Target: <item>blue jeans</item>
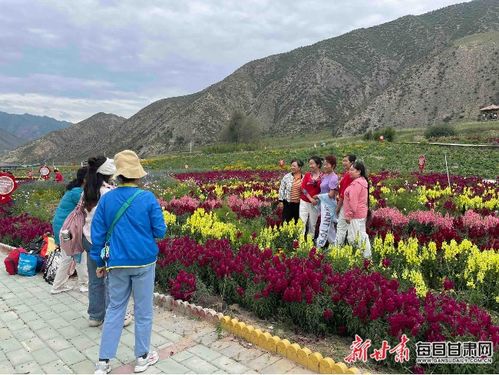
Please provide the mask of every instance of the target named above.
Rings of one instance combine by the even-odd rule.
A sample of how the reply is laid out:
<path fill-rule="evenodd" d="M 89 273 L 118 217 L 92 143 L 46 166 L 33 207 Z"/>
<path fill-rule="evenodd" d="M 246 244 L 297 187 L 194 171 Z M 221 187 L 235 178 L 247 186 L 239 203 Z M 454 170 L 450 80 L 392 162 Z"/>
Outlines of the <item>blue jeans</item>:
<path fill-rule="evenodd" d="M 155 273 L 155 263 L 146 267 L 130 268 L 119 268 L 111 269 L 108 273 L 109 304 L 107 308 L 101 339 L 99 359 L 111 359 L 115 357 L 123 328 L 124 320 L 130 295 L 133 293 L 134 302 L 135 336 L 135 356 L 139 357 L 149 353 L 153 320 L 153 296 Z"/>
<path fill-rule="evenodd" d="M 88 295 L 89 301 L 88 312 L 90 320 L 103 321 L 105 316 L 109 298 L 106 283 L 106 278 L 98 278 L 96 275 L 96 271 L 97 265 L 95 261 L 91 259 L 89 253 L 91 246 L 90 242 L 83 235 L 83 246 L 87 253 L 87 267 L 89 280 L 88 287 L 89 288 Z"/>

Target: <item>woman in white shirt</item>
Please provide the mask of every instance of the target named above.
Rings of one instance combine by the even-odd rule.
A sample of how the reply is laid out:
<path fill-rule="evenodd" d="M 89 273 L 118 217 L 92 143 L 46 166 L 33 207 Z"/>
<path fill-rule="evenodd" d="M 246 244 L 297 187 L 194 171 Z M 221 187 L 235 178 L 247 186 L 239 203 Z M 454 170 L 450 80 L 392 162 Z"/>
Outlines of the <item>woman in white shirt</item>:
<path fill-rule="evenodd" d="M 93 157 L 88 159 L 88 168 L 85 180 L 83 195 L 84 206 L 86 214 L 85 223 L 83 229 L 83 245 L 88 254 L 91 247 L 91 225 L 94 214 L 100 198 L 102 196 L 114 188 L 109 182 L 116 171 L 114 161 L 103 156 Z M 89 278 L 88 292 L 89 302 L 88 312 L 89 316 L 89 325 L 92 327 L 98 327 L 103 323 L 105 315 L 108 300 L 106 286 L 106 278 L 97 278 L 96 273 L 97 264 L 87 256 L 87 266 Z M 126 323 L 130 324 L 132 315 L 128 314 Z"/>

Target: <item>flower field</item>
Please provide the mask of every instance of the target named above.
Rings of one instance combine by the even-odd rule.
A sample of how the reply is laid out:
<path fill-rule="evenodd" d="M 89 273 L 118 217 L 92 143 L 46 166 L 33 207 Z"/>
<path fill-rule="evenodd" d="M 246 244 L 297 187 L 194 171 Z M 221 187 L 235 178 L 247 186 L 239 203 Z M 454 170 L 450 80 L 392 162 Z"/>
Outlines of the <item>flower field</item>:
<path fill-rule="evenodd" d="M 302 238 L 303 223 L 281 223 L 276 194 L 283 171 L 226 170 L 172 175 L 176 181 L 151 181 L 147 187 L 155 193 L 164 210 L 164 217 L 169 229 L 167 237 L 159 242 L 160 254 L 157 266 L 158 287 L 183 300 L 197 300 L 201 292 L 219 295 L 228 303 L 237 303 L 264 319 L 279 316 L 303 330 L 321 336 L 333 334 L 353 338 L 355 334 L 370 339 L 378 348 L 384 340 L 396 341 L 405 333 L 413 344 L 419 341 L 492 341 L 496 351 L 494 358 L 497 365 L 499 342 L 499 191 L 495 183 L 476 177 L 450 176 L 450 187 L 445 174 L 403 174 L 383 172 L 371 175 L 370 202 L 374 217 L 369 228 L 373 255 L 369 261 L 363 258 L 360 250 L 347 245 L 341 248 L 331 247 L 323 252 L 316 251 L 311 237 Z M 49 229 L 46 222 L 27 215 L 12 215 L 13 208 L 0 212 L 0 241 L 20 244 Z M 416 366 L 412 357 L 409 363 L 390 363 L 401 372 L 493 372 L 493 365 L 434 365 L 425 368 Z M 15 205 L 30 199 L 19 196 Z"/>

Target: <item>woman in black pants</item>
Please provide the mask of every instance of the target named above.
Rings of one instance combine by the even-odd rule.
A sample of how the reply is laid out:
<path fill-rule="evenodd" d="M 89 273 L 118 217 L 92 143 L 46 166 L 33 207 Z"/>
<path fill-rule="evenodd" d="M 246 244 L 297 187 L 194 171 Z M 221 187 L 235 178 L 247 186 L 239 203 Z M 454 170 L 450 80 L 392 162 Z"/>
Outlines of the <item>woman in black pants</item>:
<path fill-rule="evenodd" d="M 282 180 L 279 191 L 279 205 L 283 207 L 283 221 L 288 222 L 294 219 L 296 223 L 299 218 L 299 211 L 301 188 L 301 184 L 303 176 L 301 169 L 304 165 L 303 161 L 294 158 L 291 162 L 291 172 L 285 175 Z"/>

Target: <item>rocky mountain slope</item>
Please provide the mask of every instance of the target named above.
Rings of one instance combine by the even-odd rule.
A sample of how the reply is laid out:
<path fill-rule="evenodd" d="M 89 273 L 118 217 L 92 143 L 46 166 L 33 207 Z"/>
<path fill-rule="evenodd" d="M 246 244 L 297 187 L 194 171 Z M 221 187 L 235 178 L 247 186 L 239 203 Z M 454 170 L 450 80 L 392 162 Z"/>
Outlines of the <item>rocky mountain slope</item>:
<path fill-rule="evenodd" d="M 13 149 L 26 142 L 22 139 L 5 130 L 1 130 L 3 131 L 0 131 L 0 152 Z"/>
<path fill-rule="evenodd" d="M 110 155 L 109 142 L 112 133 L 116 132 L 120 132 L 120 127 L 127 119 L 113 114 L 97 113 L 89 118 L 63 130 L 51 133 L 4 155 L 1 159 L 8 162 L 31 161 L 42 162 L 57 161 L 80 162 L 98 154 Z"/>
<path fill-rule="evenodd" d="M 0 112 L 0 131 L 2 132 L 6 131 L 17 137 L 25 142 L 39 138 L 52 131 L 60 130 L 68 127 L 72 125 L 70 122 L 60 121 L 50 117 L 44 116 L 39 116 L 28 114 L 13 114 L 2 112 Z"/>

